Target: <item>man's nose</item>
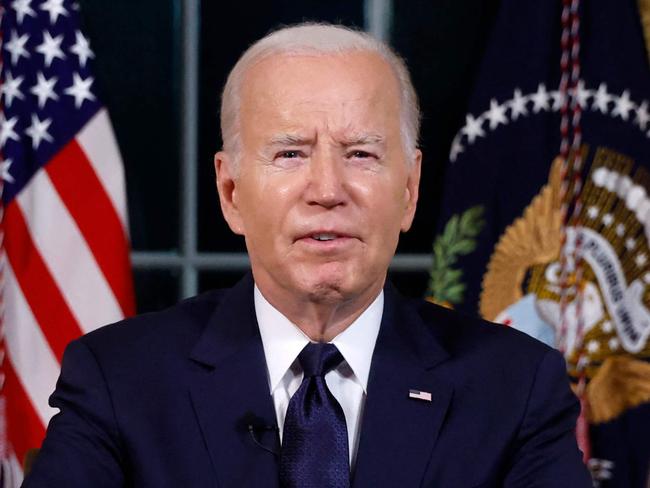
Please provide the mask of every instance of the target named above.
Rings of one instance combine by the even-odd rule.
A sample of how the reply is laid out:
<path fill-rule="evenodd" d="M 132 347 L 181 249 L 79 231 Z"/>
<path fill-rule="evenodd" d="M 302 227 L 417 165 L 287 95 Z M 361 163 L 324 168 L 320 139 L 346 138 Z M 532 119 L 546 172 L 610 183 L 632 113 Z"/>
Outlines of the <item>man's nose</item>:
<path fill-rule="evenodd" d="M 327 153 L 314 156 L 310 162 L 310 179 L 306 196 L 309 204 L 318 205 L 329 208 L 344 204 L 347 198 L 347 194 L 344 171 L 344 162 L 341 156 L 336 154 L 332 151 L 328 151 Z"/>

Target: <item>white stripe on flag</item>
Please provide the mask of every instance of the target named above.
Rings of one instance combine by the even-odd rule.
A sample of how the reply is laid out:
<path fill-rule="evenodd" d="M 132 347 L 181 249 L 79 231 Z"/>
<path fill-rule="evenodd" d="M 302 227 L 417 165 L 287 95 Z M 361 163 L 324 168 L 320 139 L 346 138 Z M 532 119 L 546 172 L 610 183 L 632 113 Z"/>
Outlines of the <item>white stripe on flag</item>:
<path fill-rule="evenodd" d="M 19 488 L 23 480 L 23 476 L 22 465 L 18 460 L 14 452 L 9 452 L 8 457 L 2 460 L 3 476 L 4 474 L 2 488 Z"/>
<path fill-rule="evenodd" d="M 33 314 L 15 277 L 9 261 L 5 259 L 5 287 L 4 292 L 5 304 L 5 339 L 7 347 L 7 358 L 12 364 L 17 376 L 42 423 L 46 426 L 52 415 L 58 411 L 48 406 L 48 398 L 54 390 L 59 373 L 60 366 Z"/>
<path fill-rule="evenodd" d="M 68 211 L 49 177 L 44 170 L 39 170 L 17 198 L 35 244 L 83 332 L 87 332 L 107 323 L 119 320 L 123 317 L 120 306 L 115 297 L 80 230 Z"/>
<path fill-rule="evenodd" d="M 22 464 L 20 463 L 15 454 L 15 453 L 11 452 L 9 460 L 11 471 L 11 479 L 14 483 L 13 487 L 18 486 L 22 483 L 24 477 L 23 474 Z"/>
<path fill-rule="evenodd" d="M 128 236 L 128 216 L 126 208 L 126 195 L 123 165 L 107 111 L 103 107 L 86 125 L 77 135 L 76 140 L 85 153 L 90 163 L 106 191 L 124 226 L 126 234 Z"/>

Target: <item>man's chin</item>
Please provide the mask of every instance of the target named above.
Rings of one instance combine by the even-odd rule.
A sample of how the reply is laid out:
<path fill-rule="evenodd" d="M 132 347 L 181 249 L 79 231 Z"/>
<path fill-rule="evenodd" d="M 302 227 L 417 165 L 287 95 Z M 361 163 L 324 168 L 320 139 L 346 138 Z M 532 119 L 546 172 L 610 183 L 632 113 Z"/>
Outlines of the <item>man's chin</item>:
<path fill-rule="evenodd" d="M 297 276 L 294 282 L 297 284 L 302 293 L 311 297 L 316 298 L 320 296 L 325 297 L 332 295 L 337 295 L 341 293 L 345 287 L 345 280 L 343 276 L 336 274 L 332 274 L 318 273 L 315 269 L 314 271 L 305 273 L 301 276 Z"/>
<path fill-rule="evenodd" d="M 354 295 L 355 285 L 354 274 L 350 271 L 345 269 L 328 267 L 330 268 L 314 268 L 307 270 L 303 270 L 303 274 L 295 280 L 302 292 L 310 301 L 319 303 L 338 302 L 348 299 L 350 295 Z"/>
<path fill-rule="evenodd" d="M 372 284 L 367 282 L 361 272 L 347 269 L 342 272 L 319 273 L 315 272 L 304 277 L 300 281 L 301 287 L 310 302 L 326 304 L 338 304 L 349 301 L 353 301 L 368 291 Z"/>
<path fill-rule="evenodd" d="M 318 283 L 306 289 L 306 294 L 309 301 L 313 303 L 326 304 L 331 304 L 340 303 L 346 300 L 347 294 L 343 288 L 337 284 L 326 282 L 324 283 Z"/>

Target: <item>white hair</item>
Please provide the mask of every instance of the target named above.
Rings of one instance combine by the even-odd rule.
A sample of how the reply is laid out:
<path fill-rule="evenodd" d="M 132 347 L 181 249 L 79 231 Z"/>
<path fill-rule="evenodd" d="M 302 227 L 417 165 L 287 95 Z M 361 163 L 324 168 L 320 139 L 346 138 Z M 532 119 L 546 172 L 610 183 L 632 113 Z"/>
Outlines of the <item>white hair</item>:
<path fill-rule="evenodd" d="M 239 121 L 240 111 L 240 92 L 243 79 L 248 69 L 260 61 L 274 55 L 285 54 L 296 55 L 309 54 L 338 54 L 354 51 L 364 51 L 378 54 L 390 65 L 398 81 L 400 96 L 400 125 L 402 141 L 409 160 L 412 160 L 418 143 L 420 120 L 420 111 L 417 96 L 405 63 L 389 46 L 366 33 L 338 25 L 319 23 L 301 23 L 274 31 L 250 46 L 240 58 L 228 76 L 222 95 L 221 108 L 221 125 L 223 148 L 237 159 L 241 146 Z"/>

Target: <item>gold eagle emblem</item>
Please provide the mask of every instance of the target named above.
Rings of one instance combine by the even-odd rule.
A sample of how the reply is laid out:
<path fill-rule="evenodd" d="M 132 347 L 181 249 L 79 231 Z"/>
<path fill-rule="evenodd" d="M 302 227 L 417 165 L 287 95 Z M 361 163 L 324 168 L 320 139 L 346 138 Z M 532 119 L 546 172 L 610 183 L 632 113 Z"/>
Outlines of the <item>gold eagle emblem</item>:
<path fill-rule="evenodd" d="M 580 232 L 582 278 L 577 283 L 576 273 L 570 273 L 564 283 L 566 301 L 563 325 L 560 300 L 562 292 L 560 259 L 562 230 L 561 160 L 553 161 L 548 182 L 525 210 L 506 230 L 495 247 L 484 276 L 479 310 L 485 318 L 518 328 L 552 345 L 562 342 L 570 376 L 584 374 L 588 382 L 586 392 L 590 408 L 588 419 L 595 423 L 609 421 L 630 408 L 650 400 L 650 252 L 647 245 L 650 240 L 650 175 L 641 167 L 632 176 L 633 160 L 607 148 L 598 148 L 582 192 L 583 205 L 576 226 L 566 228 L 566 245 L 573 250 Z M 581 305 L 576 300 L 578 290 L 582 293 Z"/>

